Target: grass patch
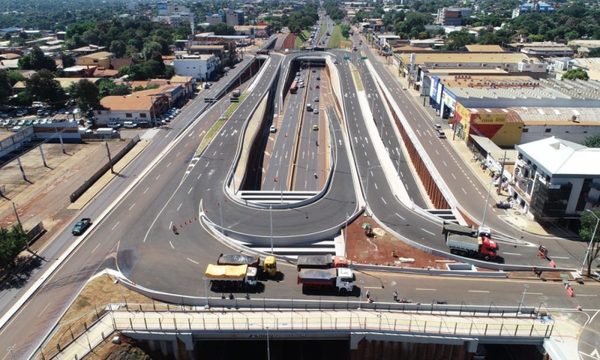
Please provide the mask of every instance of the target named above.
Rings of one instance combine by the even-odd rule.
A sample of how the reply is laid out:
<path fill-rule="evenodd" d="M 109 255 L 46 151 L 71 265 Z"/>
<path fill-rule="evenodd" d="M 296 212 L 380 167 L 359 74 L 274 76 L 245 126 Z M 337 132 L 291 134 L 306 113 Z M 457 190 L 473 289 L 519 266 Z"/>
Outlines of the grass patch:
<path fill-rule="evenodd" d="M 247 94 L 242 94 L 239 99 L 239 102 L 231 103 L 224 113 L 213 125 L 205 135 L 202 140 L 196 151 L 195 156 L 200 156 L 206 148 L 214 137 L 221 129 L 224 125 L 226 121 L 230 118 L 247 96 Z"/>
<path fill-rule="evenodd" d="M 129 303 L 152 303 L 150 299 L 140 294 L 131 291 L 119 284 L 115 284 L 112 277 L 108 275 L 103 275 L 89 282 L 82 290 L 80 294 L 72 305 L 60 320 L 56 330 L 44 347 L 44 354 L 47 359 L 57 353 L 57 346 L 59 343 L 62 349 L 73 340 L 72 334 L 76 337 L 85 330 L 85 326 L 91 325 L 97 318 L 103 314 L 103 310 L 108 303 L 122 303 L 126 301 Z"/>
<path fill-rule="evenodd" d="M 341 25 L 337 24 L 333 29 L 333 32 L 330 37 L 328 47 L 331 48 L 337 49 L 338 48 L 347 47 L 349 42 L 342 34 L 342 29 Z"/>
<path fill-rule="evenodd" d="M 316 40 L 319 41 L 320 41 L 322 36 L 326 31 L 327 27 L 327 23 L 326 22 L 322 22 L 319 29 Z"/>
<path fill-rule="evenodd" d="M 304 45 L 304 42 L 306 42 L 310 35 L 310 32 L 307 30 L 303 30 L 302 32 L 296 35 L 295 40 L 295 48 L 301 49 Z"/>
<path fill-rule="evenodd" d="M 358 91 L 364 91 L 364 88 L 358 70 L 354 69 L 353 68 L 352 73 L 355 83 L 356 87 Z"/>

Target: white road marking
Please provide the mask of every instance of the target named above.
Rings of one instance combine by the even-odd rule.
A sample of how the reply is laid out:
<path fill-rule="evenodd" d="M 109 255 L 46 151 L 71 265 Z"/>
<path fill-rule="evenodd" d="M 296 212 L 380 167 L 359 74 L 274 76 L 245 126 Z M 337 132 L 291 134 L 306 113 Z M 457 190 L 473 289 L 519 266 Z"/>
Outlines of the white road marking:
<path fill-rule="evenodd" d="M 169 228 L 167 229 L 172 230 L 173 228 L 173 223 L 174 222 L 170 221 Z"/>
<path fill-rule="evenodd" d="M 375 189 L 378 190 L 378 186 L 377 183 L 374 183 Z"/>
<path fill-rule="evenodd" d="M 155 180 L 158 180 L 159 179 L 161 175 L 159 173 L 155 178 Z"/>
<path fill-rule="evenodd" d="M 101 244 L 100 242 L 91 250 L 90 254 L 91 253 L 93 254 Z"/>
<path fill-rule="evenodd" d="M 599 295 L 595 294 L 576 294 L 577 297 L 596 297 Z"/>
<path fill-rule="evenodd" d="M 465 195 L 467 195 L 467 191 L 463 188 L 461 186 L 461 189 Z"/>
<path fill-rule="evenodd" d="M 451 172 L 451 176 L 452 176 L 454 180 L 457 180 L 456 176 L 452 173 Z"/>
<path fill-rule="evenodd" d="M 437 291 L 437 289 L 427 288 L 417 288 L 414 290 L 421 291 Z"/>
<path fill-rule="evenodd" d="M 170 246 L 173 250 L 174 248 L 174 247 L 171 241 L 169 241 Z"/>
<path fill-rule="evenodd" d="M 201 174 L 203 173 L 200 173 L 197 178 L 198 181 L 201 177 L 203 175 Z"/>
<path fill-rule="evenodd" d="M 172 162 L 169 162 L 166 166 L 167 168 L 171 166 Z"/>
<path fill-rule="evenodd" d="M 135 205 L 135 203 L 134 203 L 129 207 L 128 211 L 131 211 L 132 209 Z"/>
<path fill-rule="evenodd" d="M 194 187 L 190 187 L 189 191 L 188 189 L 188 194 L 190 194 L 192 192 L 193 188 Z"/>
<path fill-rule="evenodd" d="M 509 252 L 503 252 L 503 254 L 508 255 L 518 256 L 522 256 L 522 254 Z"/>
<path fill-rule="evenodd" d="M 403 220 L 406 220 L 404 217 L 397 213 L 394 214 Z"/>
<path fill-rule="evenodd" d="M 111 230 L 114 231 L 116 228 L 120 223 L 120 221 L 117 221 L 113 226 Z"/>
<path fill-rule="evenodd" d="M 143 192 L 144 195 L 149 189 L 149 187 L 147 187 Z"/>
<path fill-rule="evenodd" d="M 469 293 L 488 293 L 491 291 L 485 290 L 468 290 Z"/>
<path fill-rule="evenodd" d="M 552 256 L 552 259 L 568 259 L 571 257 L 563 256 Z"/>
<path fill-rule="evenodd" d="M 177 208 L 177 211 L 179 211 L 182 206 L 183 202 L 182 204 L 181 202 Z"/>
<path fill-rule="evenodd" d="M 381 198 L 382 201 L 386 206 L 387 204 L 386 200 L 382 197 Z"/>
<path fill-rule="evenodd" d="M 197 265 L 198 265 L 200 264 L 196 261 L 192 259 L 189 258 L 189 257 L 185 259 L 187 259 L 187 260 Z"/>
<path fill-rule="evenodd" d="M 431 235 L 435 235 L 436 234 L 432 232 L 425 229 L 421 228 L 421 230 Z"/>
<path fill-rule="evenodd" d="M 443 160 L 442 161 L 443 164 L 446 168 L 448 166 L 446 162 Z"/>

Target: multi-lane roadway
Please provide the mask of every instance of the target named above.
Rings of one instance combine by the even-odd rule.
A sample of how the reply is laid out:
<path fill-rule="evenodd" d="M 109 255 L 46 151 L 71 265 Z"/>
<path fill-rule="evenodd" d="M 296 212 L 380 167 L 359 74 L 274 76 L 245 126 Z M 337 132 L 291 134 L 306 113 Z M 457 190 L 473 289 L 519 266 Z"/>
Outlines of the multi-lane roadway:
<path fill-rule="evenodd" d="M 228 250 L 211 236 L 200 223 L 201 214 L 216 228 L 223 228 L 226 235 L 252 238 L 265 245 L 273 238 L 278 243 L 295 243 L 313 233 L 340 229 L 349 215 L 357 211 L 357 201 L 351 176 L 351 166 L 356 168 L 370 208 L 374 215 L 401 236 L 439 248 L 444 248 L 439 222 L 417 214 L 395 199 L 375 153 L 372 139 L 366 138 L 370 120 L 363 117 L 349 66 L 341 52 L 336 54 L 343 93 L 344 122 L 330 119 L 331 128 L 318 130 L 331 132 L 335 166 L 332 182 L 325 196 L 315 203 L 296 209 L 269 210 L 249 207 L 228 197 L 224 191 L 239 144 L 242 126 L 262 98 L 276 87 L 272 85 L 282 64 L 282 56 L 274 55 L 266 66 L 261 80 L 217 135 L 201 156 L 195 156 L 196 145 L 207 131 L 211 121 L 220 115 L 212 112 L 194 122 L 196 116 L 206 105 L 199 99 L 188 106 L 170 131 L 162 130 L 155 133 L 152 144 L 101 194 L 81 214 L 98 220 L 104 209 L 110 209 L 103 220 L 99 220 L 81 244 L 0 332 L 0 349 L 11 347 L 19 359 L 29 352 L 73 298 L 75 293 L 94 272 L 107 266 L 115 266 L 135 283 L 155 290 L 195 296 L 205 295 L 200 282 L 202 271 L 217 255 Z M 482 304 L 514 305 L 521 291 L 511 283 L 487 280 L 477 282 L 453 279 L 451 291 L 447 290 L 450 280 L 396 275 L 358 275 L 358 284 L 364 288 L 370 288 L 379 302 L 392 295 L 386 290 L 375 290 L 385 284 L 385 289 L 399 288 L 402 295 L 421 302 L 439 299 L 455 303 L 464 302 Z M 266 284 L 265 292 L 259 296 L 297 298 L 302 296 L 294 280 L 295 270 L 291 267 L 279 266 L 285 276 L 283 282 Z M 575 301 L 566 297 L 561 284 L 539 283 L 528 291 L 540 294 L 551 307 L 573 307 Z M 371 111 L 380 122 L 383 141 L 393 141 L 391 133 L 392 124 L 383 112 L 372 111 L 380 106 L 381 99 L 374 95 L 370 100 Z M 63 252 L 71 238 L 66 232 L 40 254 L 51 262 Z M 367 93 L 377 94 L 374 82 L 356 57 L 352 60 L 361 73 Z M 587 296 L 576 300 L 586 308 L 595 306 L 596 285 L 586 285 Z M 347 131 L 353 154 L 346 153 L 343 131 Z M 221 85 L 217 83 L 212 91 L 217 92 Z M 0 353 L 0 360 L 10 355 Z"/>

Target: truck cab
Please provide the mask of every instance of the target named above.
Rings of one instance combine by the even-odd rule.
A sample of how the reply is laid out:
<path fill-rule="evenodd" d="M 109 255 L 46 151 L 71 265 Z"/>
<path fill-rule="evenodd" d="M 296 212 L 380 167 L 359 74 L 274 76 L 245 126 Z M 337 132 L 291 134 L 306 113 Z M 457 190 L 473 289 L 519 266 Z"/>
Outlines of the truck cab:
<path fill-rule="evenodd" d="M 277 274 L 277 267 L 276 258 L 273 256 L 268 256 L 264 259 L 263 264 L 263 272 L 268 275 L 268 276 L 273 277 Z"/>
<path fill-rule="evenodd" d="M 337 271 L 338 275 L 336 281 L 336 286 L 339 292 L 343 293 L 346 292 L 350 293 L 353 291 L 354 287 L 355 276 L 352 270 L 348 268 L 338 268 Z"/>

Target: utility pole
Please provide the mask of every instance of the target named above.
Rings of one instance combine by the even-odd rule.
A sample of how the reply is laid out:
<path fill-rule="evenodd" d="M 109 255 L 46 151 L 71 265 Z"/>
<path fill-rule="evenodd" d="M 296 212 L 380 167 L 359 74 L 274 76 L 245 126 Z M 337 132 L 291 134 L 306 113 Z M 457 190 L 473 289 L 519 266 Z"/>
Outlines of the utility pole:
<path fill-rule="evenodd" d="M 501 192 L 501 190 L 503 179 L 503 174 L 505 166 L 506 158 L 506 151 L 504 151 L 504 153 L 501 164 L 500 176 L 500 180 L 498 185 L 497 192 L 498 196 Z"/>
<path fill-rule="evenodd" d="M 591 269 L 592 259 L 587 260 L 590 255 L 591 250 L 593 246 L 594 241 L 598 227 L 598 225 L 600 222 L 600 218 L 592 211 L 588 209 L 584 211 L 591 213 L 596 219 L 596 224 L 594 228 L 594 230 L 584 257 L 584 258 L 580 272 L 582 275 L 587 261 L 588 269 L 588 276 L 590 275 L 591 271 Z"/>
<path fill-rule="evenodd" d="M 22 177 L 24 181 L 28 182 L 28 180 L 24 171 L 24 169 L 21 162 L 20 157 L 17 157 L 17 162 L 22 175 Z"/>
<path fill-rule="evenodd" d="M 270 224 L 270 239 L 271 253 L 272 255 L 274 251 L 273 248 L 273 229 L 272 210 L 272 205 L 269 205 Z"/>
<path fill-rule="evenodd" d="M 48 168 L 48 167 L 45 157 L 42 146 L 42 144 L 40 144 L 39 148 L 41 155 L 44 167 Z"/>
<path fill-rule="evenodd" d="M 113 164 L 110 152 L 109 147 L 107 142 L 105 142 L 106 149 L 108 158 L 111 171 L 112 174 L 115 174 L 114 167 L 113 169 Z"/>

